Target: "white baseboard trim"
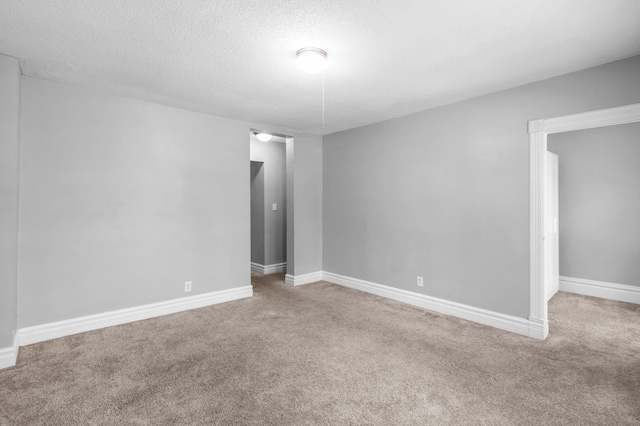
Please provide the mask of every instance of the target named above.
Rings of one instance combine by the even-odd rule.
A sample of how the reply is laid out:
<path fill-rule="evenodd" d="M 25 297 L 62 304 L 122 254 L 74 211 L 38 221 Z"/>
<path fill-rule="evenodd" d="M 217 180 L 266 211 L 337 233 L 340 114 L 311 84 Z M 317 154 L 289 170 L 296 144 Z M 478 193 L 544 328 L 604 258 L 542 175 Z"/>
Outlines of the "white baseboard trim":
<path fill-rule="evenodd" d="M 12 367 L 16 365 L 19 348 L 19 341 L 18 332 L 14 337 L 13 344 L 12 346 L 3 348 L 0 349 L 0 369 Z"/>
<path fill-rule="evenodd" d="M 285 275 L 285 284 L 292 286 L 297 286 L 311 283 L 323 280 L 323 271 L 319 271 L 295 276 L 288 274 Z"/>
<path fill-rule="evenodd" d="M 529 318 L 528 321 L 528 326 L 529 330 L 528 332 L 528 336 L 539 340 L 544 340 L 548 337 L 549 333 L 549 327 L 548 320 L 543 321 L 539 319 Z"/>
<path fill-rule="evenodd" d="M 559 286 L 560 290 L 573 293 L 619 301 L 631 303 L 640 304 L 640 287 L 577 278 L 560 276 Z"/>
<path fill-rule="evenodd" d="M 20 346 L 31 344 L 74 334 L 155 317 L 249 297 L 253 296 L 253 286 L 245 286 L 198 295 L 176 299 L 92 315 L 29 327 L 18 329 L 18 340 Z"/>
<path fill-rule="evenodd" d="M 251 269 L 252 271 L 264 274 L 269 274 L 279 272 L 286 272 L 287 264 L 286 262 L 268 265 L 263 265 L 255 262 L 251 262 Z"/>
<path fill-rule="evenodd" d="M 323 280 L 332 283 L 384 297 L 433 311 L 467 320 L 523 335 L 540 339 L 544 339 L 544 324 L 530 320 L 499 313 L 417 293 L 336 274 L 328 272 L 323 272 Z"/>

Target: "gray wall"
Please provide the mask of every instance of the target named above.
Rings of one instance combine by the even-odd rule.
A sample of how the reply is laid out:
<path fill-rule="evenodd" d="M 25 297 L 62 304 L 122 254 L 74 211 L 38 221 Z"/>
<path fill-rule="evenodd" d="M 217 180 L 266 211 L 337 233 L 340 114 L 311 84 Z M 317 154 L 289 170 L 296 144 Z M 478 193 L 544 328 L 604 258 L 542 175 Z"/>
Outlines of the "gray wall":
<path fill-rule="evenodd" d="M 292 268 L 288 263 L 287 274 L 298 276 L 323 270 L 323 181 L 322 177 L 323 151 L 322 137 L 317 135 L 293 133 L 294 141 L 287 149 L 288 159 L 292 162 L 293 174 L 291 178 L 293 182 L 292 189 L 295 214 L 293 214 L 293 247 L 295 262 Z"/>
<path fill-rule="evenodd" d="M 262 205 L 264 220 L 264 236 L 263 261 L 259 262 L 252 259 L 252 261 L 265 265 L 272 265 L 287 261 L 286 252 L 286 162 L 285 143 L 275 142 L 261 142 L 251 135 L 250 142 L 250 157 L 252 162 L 263 162 L 264 184 L 264 197 Z M 278 211 L 273 211 L 272 206 L 276 202 Z"/>
<path fill-rule="evenodd" d="M 251 161 L 250 180 L 251 204 L 251 261 L 263 265 L 265 264 L 265 213 L 264 209 L 265 197 L 264 192 L 265 188 L 263 163 Z"/>
<path fill-rule="evenodd" d="M 103 93 L 30 78 L 23 78 L 22 95 L 18 326 L 23 327 L 250 284 L 250 221 L 248 124 Z M 193 293 L 185 294 L 183 289 L 185 280 L 193 280 Z"/>
<path fill-rule="evenodd" d="M 383 122 L 325 136 L 323 151 L 323 253 L 324 270 L 524 318 L 529 316 L 529 144 L 527 130 L 527 120 L 569 114 L 640 102 L 640 56 Z M 416 286 L 417 275 L 424 276 L 424 289 Z"/>
<path fill-rule="evenodd" d="M 564 276 L 623 284 L 640 286 L 640 123 L 630 124 L 549 135 L 548 150 L 560 155 L 559 164 L 560 248 L 560 274 Z"/>
<path fill-rule="evenodd" d="M 19 131 L 20 91 L 20 83 L 21 73 L 18 60 L 4 55 L 0 55 L 0 348 L 11 346 L 17 326 L 17 295 L 18 211 L 18 193 Z"/>

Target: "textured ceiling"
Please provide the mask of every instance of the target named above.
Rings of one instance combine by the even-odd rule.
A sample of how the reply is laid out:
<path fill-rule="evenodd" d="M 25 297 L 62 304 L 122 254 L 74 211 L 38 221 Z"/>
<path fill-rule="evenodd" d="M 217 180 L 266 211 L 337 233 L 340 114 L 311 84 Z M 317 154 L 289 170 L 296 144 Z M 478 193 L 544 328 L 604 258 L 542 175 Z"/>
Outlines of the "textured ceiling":
<path fill-rule="evenodd" d="M 459 100 L 640 54 L 640 0 L 420 0 L 414 1 L 316 0 L 231 1 L 195 0 L 48 0 L 44 1 L 0 0 L 0 52 L 20 58 L 24 74 L 75 85 L 104 89 L 128 96 L 255 123 L 265 123 L 292 130 L 324 134 L 392 118 Z M 322 75 L 306 75 L 296 67 L 295 51 L 311 45 L 327 50 L 330 62 Z M 322 124 L 322 79 L 325 83 L 325 128 Z"/>

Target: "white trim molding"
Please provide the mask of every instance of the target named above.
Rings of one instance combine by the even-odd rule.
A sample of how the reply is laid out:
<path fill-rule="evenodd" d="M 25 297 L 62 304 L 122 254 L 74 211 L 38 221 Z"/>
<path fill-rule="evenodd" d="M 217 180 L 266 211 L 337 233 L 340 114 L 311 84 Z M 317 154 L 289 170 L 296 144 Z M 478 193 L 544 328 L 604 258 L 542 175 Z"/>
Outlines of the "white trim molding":
<path fill-rule="evenodd" d="M 569 292 L 584 295 L 625 302 L 631 303 L 640 304 L 640 287 L 635 286 L 590 280 L 563 276 L 560 276 L 559 286 L 561 291 Z"/>
<path fill-rule="evenodd" d="M 640 104 L 632 104 L 623 106 L 593 111 L 581 113 L 546 119 L 544 121 L 544 133 L 551 134 L 579 130 L 631 123 L 640 121 Z"/>
<path fill-rule="evenodd" d="M 495 312 L 479 308 L 400 289 L 384 285 L 353 278 L 324 271 L 323 276 L 324 281 L 373 294 L 433 311 L 471 321 L 496 328 L 526 336 L 542 339 L 542 325 L 538 322 Z"/>
<path fill-rule="evenodd" d="M 45 324 L 22 328 L 18 332 L 20 346 L 31 344 L 57 338 L 93 330 L 132 322 L 207 306 L 253 296 L 253 286 L 244 286 L 235 288 L 145 305 L 113 311 Z"/>
<path fill-rule="evenodd" d="M 17 332 L 14 337 L 12 346 L 0 349 L 0 369 L 12 367 L 16 365 L 19 348 L 19 340 Z"/>
<path fill-rule="evenodd" d="M 609 126 L 636 122 L 640 122 L 640 103 L 629 105 L 551 118 L 543 118 L 529 121 L 528 126 L 530 153 L 530 301 L 530 311 L 529 320 L 531 324 L 536 324 L 542 339 L 546 338 L 548 334 L 548 318 L 546 293 L 545 289 L 550 284 L 543 282 L 547 266 L 545 262 L 544 231 L 545 227 L 544 208 L 544 201 L 546 189 L 544 182 L 545 154 L 547 150 L 547 136 L 550 134 Z"/>
<path fill-rule="evenodd" d="M 530 310 L 528 319 L 539 328 L 540 338 L 545 339 L 548 335 L 548 311 L 544 279 L 545 275 L 544 252 L 544 197 L 543 193 L 544 187 L 544 163 L 546 159 L 547 143 L 547 137 L 544 131 L 544 120 L 529 121 L 530 141 L 530 273 L 530 296 L 529 300 Z"/>
<path fill-rule="evenodd" d="M 265 274 L 270 274 L 280 272 L 286 272 L 287 264 L 286 262 L 268 265 L 263 265 L 255 262 L 251 262 L 251 270 L 258 273 Z"/>
<path fill-rule="evenodd" d="M 312 283 L 323 280 L 324 273 L 321 271 L 318 271 L 310 273 L 295 276 L 288 274 L 285 275 L 285 283 L 290 286 L 297 286 Z"/>

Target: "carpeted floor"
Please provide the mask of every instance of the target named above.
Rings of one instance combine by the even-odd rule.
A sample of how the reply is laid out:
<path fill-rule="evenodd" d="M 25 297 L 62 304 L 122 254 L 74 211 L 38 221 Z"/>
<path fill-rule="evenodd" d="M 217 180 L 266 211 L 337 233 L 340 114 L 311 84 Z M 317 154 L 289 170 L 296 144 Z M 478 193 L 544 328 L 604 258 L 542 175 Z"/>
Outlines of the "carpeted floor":
<path fill-rule="evenodd" d="M 555 296 L 549 305 L 552 335 L 544 342 L 426 311 L 386 299 L 322 282 L 294 288 L 286 287 L 281 274 L 253 276 L 255 297 L 21 347 L 17 366 L 0 371 L 0 425 L 189 425 L 210 424 L 233 425 L 377 424 L 384 425 L 466 424 L 475 425 L 615 425 L 640 424 L 640 306 L 562 293 Z"/>

